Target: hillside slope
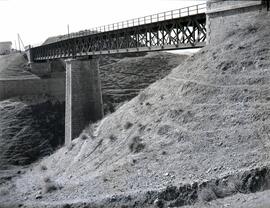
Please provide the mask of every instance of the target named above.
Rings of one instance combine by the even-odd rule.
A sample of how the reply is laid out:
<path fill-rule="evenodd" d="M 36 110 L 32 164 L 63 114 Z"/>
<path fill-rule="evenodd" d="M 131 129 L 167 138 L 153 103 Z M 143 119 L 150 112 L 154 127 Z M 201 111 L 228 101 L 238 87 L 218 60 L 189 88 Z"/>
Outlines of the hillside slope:
<path fill-rule="evenodd" d="M 144 89 L 154 82 L 164 77 L 170 73 L 173 68 L 174 68 L 184 61 L 189 55 L 178 55 L 170 53 L 160 52 L 153 52 L 145 55 L 132 57 L 123 57 L 116 59 L 110 56 L 108 60 L 101 57 L 100 64 L 101 64 L 100 71 L 100 75 L 102 87 L 103 101 L 105 105 L 105 112 L 113 112 L 118 105 L 133 98 L 143 89 Z"/>
<path fill-rule="evenodd" d="M 269 137 L 270 127 L 270 48 L 270 18 L 262 14 L 243 21 L 237 31 L 229 36 L 220 44 L 206 47 L 175 69 L 165 78 L 153 84 L 129 102 L 121 107 L 114 113 L 106 117 L 98 124 L 89 127 L 80 138 L 74 140 L 72 146 L 63 148 L 34 166 L 21 176 L 2 186 L 2 190 L 8 189 L 0 199 L 0 203 L 21 203 L 29 207 L 105 207 L 161 207 L 190 205 L 203 201 L 209 201 L 239 193 L 248 193 L 269 189 L 270 141 Z M 46 170 L 41 170 L 42 166 L 46 166 Z"/>
<path fill-rule="evenodd" d="M 36 96 L 32 95 L 0 101 L 0 170 L 9 170 L 11 166 L 16 166 L 27 165 L 40 158 L 53 152 L 58 146 L 63 144 L 64 138 L 64 103 L 58 103 L 52 98 L 47 97 L 43 95 Z M 163 53 L 158 53 L 145 56 L 145 53 L 128 55 L 131 57 L 124 57 L 120 55 L 112 57 L 108 56 L 101 57 L 100 62 L 102 74 L 102 83 L 110 88 L 110 90 L 118 90 L 118 93 L 122 93 L 124 96 L 109 94 L 103 91 L 105 105 L 114 105 L 111 111 L 121 102 L 127 101 L 136 95 L 140 89 L 147 86 L 165 74 L 170 72 L 173 67 L 187 56 L 176 55 Z M 18 53 L 0 57 L 0 79 L 5 80 L 38 79 L 43 80 L 26 70 L 27 60 L 23 53 Z M 65 74 L 64 61 L 52 61 L 53 72 L 45 79 L 52 77 L 60 76 L 64 78 Z M 143 73 L 152 79 L 130 79 L 126 73 L 132 72 L 134 77 L 139 77 Z M 131 93 L 125 89 L 130 88 L 131 85 L 138 90 Z M 113 83 L 118 82 L 121 87 L 120 89 Z M 159 65 L 164 67 L 161 71 Z M 112 65 L 114 70 L 110 69 Z M 110 99 L 105 99 L 109 96 Z M 16 90 L 16 83 L 14 87 Z M 140 84 L 144 85 L 135 86 Z"/>
<path fill-rule="evenodd" d="M 61 103 L 51 97 L 39 95 L 41 96 L 28 96 L 12 98 L 4 101 L 0 101 L 0 170 L 9 169 L 9 166 L 20 165 L 26 165 L 46 155 L 50 154 L 58 147 L 63 144 L 64 138 L 64 103 Z"/>
<path fill-rule="evenodd" d="M 0 56 L 0 80 L 3 79 L 5 80 L 10 79 L 31 79 L 38 78 L 37 76 L 33 74 L 28 71 L 26 66 L 28 61 L 27 60 L 26 56 L 22 53 L 13 53 L 15 54 L 3 55 L 5 56 Z"/>

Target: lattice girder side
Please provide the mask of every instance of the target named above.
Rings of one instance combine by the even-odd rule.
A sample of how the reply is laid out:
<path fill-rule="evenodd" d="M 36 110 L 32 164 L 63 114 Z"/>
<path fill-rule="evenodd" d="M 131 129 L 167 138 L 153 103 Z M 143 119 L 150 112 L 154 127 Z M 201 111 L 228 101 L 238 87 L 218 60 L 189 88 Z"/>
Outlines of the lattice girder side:
<path fill-rule="evenodd" d="M 197 43 L 203 43 L 206 39 L 206 19 L 205 14 L 200 15 L 197 15 L 167 20 L 121 29 L 106 32 L 102 32 L 79 37 L 71 38 L 45 45 L 40 46 L 35 48 L 31 48 L 33 54 L 34 60 L 42 60 L 58 58 L 65 58 L 89 55 L 107 54 L 112 52 L 117 53 L 118 51 L 125 52 L 129 52 L 131 48 L 134 51 L 140 51 L 140 47 L 145 51 L 154 49 L 163 50 L 167 45 L 174 49 L 180 48 L 185 45 L 189 45 L 195 48 Z"/>

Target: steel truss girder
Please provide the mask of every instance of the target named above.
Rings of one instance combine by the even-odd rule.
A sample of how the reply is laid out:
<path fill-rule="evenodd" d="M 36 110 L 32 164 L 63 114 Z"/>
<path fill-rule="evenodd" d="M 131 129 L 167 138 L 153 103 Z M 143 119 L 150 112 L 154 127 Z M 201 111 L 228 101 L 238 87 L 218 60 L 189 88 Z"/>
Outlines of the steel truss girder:
<path fill-rule="evenodd" d="M 189 48 L 201 46 L 206 40 L 206 14 L 197 14 L 197 15 L 163 21 L 132 27 L 106 32 L 93 34 L 86 36 L 79 37 L 68 39 L 53 43 L 33 48 L 30 48 L 34 61 L 59 58 L 66 58 L 90 55 L 108 54 L 112 52 L 116 53 L 121 52 L 130 52 L 130 49 L 135 49 L 139 52 L 142 47 L 146 51 L 150 51 L 155 48 L 162 50 L 169 46 L 174 49 L 184 48 L 182 46 L 189 46 Z"/>

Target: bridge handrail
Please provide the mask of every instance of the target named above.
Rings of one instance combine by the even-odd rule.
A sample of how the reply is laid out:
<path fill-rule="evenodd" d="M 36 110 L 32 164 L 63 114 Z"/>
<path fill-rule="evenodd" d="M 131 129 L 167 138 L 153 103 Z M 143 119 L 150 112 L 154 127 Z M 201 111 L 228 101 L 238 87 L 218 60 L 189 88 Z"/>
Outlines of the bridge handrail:
<path fill-rule="evenodd" d="M 72 38 L 90 35 L 105 32 L 122 29 L 130 27 L 138 26 L 151 23 L 178 18 L 183 17 L 199 14 L 206 12 L 206 3 L 202 3 L 202 4 L 195 5 L 178 9 L 174 10 L 171 10 L 150 15 L 132 19 L 107 25 L 105 25 L 87 30 L 77 32 L 63 35 L 62 36 L 58 36 L 58 40 L 54 41 L 55 42 L 56 42 Z"/>

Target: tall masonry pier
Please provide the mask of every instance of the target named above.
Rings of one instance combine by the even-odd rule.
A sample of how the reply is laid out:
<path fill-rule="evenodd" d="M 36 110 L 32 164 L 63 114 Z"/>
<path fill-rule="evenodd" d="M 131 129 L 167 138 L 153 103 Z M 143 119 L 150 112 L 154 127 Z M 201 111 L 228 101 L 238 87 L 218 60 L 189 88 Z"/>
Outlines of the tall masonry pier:
<path fill-rule="evenodd" d="M 70 59 L 66 61 L 66 106 L 65 113 L 66 111 L 65 122 L 65 144 L 69 145 L 72 140 L 78 136 L 84 128 L 88 125 L 90 121 L 95 121 L 103 117 L 103 111 L 102 100 L 101 85 L 99 75 L 99 66 L 98 59 L 93 57 L 89 59 Z"/>

